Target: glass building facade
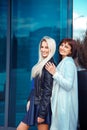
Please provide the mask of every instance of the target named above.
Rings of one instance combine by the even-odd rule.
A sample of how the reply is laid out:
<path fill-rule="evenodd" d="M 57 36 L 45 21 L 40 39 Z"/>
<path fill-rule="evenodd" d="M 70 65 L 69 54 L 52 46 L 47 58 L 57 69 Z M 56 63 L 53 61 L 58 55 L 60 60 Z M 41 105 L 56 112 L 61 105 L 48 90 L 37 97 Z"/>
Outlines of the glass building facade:
<path fill-rule="evenodd" d="M 43 36 L 50 36 L 56 40 L 57 47 L 61 39 L 62 39 L 66 37 L 72 37 L 72 22 L 73 4 L 73 0 L 43 0 L 45 1 L 37 0 L 0 0 L 0 130 L 5 130 L 9 128 L 11 129 L 15 129 L 16 127 L 22 119 L 26 111 L 26 107 L 27 99 L 31 89 L 31 84 L 30 75 L 32 66 L 37 62 L 38 56 L 38 45 L 40 41 Z M 58 63 L 58 49 L 54 57 L 56 62 Z M 37 128 L 33 127 L 35 128 L 31 128 L 31 130 L 35 130 Z"/>

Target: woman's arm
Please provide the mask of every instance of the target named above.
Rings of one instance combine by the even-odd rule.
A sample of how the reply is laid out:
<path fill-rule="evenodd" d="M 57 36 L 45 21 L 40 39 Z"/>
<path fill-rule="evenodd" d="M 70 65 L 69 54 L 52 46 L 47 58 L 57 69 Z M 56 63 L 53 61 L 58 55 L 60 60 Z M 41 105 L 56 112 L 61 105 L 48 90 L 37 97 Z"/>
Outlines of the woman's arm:
<path fill-rule="evenodd" d="M 66 61 L 64 65 L 63 66 L 62 70 L 61 71 L 57 69 L 56 68 L 55 66 L 50 63 L 47 64 L 45 68 L 49 71 L 49 74 L 50 72 L 53 76 L 53 79 L 57 81 L 58 83 L 62 88 L 67 90 L 67 91 L 71 90 L 73 82 L 73 81 L 75 74 L 76 68 L 73 62 L 69 61 Z"/>
<path fill-rule="evenodd" d="M 50 103 L 50 98 L 52 93 L 53 79 L 51 74 L 44 68 L 44 75 L 43 88 L 43 92 L 40 104 L 39 113 L 39 117 L 43 118 L 44 119 L 48 111 L 48 106 Z"/>
<path fill-rule="evenodd" d="M 71 90 L 73 86 L 73 82 L 77 72 L 76 68 L 73 62 L 66 62 L 63 66 L 63 70 L 60 71 L 61 70 L 57 70 L 55 74 L 53 75 L 53 79 L 57 81 L 60 87 L 61 87 L 67 91 L 70 91 Z M 63 71 L 63 74 L 62 72 Z"/>

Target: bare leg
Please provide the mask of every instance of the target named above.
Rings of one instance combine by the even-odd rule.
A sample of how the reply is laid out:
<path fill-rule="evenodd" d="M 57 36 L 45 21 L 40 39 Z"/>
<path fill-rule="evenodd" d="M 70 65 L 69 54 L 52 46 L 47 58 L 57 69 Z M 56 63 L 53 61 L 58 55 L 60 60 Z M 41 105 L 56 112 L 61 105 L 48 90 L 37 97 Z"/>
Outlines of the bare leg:
<path fill-rule="evenodd" d="M 22 122 L 18 125 L 18 126 L 16 130 L 28 130 L 29 128 L 30 127 L 26 124 Z"/>
<path fill-rule="evenodd" d="M 49 130 L 49 128 L 48 124 L 39 124 L 38 126 L 38 130 Z"/>

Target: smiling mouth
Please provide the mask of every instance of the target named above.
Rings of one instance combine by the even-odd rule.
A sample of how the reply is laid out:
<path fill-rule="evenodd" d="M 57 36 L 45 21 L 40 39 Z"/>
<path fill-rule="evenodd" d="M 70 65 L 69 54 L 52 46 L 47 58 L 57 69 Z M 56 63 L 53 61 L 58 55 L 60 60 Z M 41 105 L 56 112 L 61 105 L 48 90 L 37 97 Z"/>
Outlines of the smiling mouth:
<path fill-rule="evenodd" d="M 64 53 L 64 51 L 62 50 L 59 51 L 62 53 Z"/>
<path fill-rule="evenodd" d="M 44 55 L 46 55 L 46 53 L 41 53 Z"/>

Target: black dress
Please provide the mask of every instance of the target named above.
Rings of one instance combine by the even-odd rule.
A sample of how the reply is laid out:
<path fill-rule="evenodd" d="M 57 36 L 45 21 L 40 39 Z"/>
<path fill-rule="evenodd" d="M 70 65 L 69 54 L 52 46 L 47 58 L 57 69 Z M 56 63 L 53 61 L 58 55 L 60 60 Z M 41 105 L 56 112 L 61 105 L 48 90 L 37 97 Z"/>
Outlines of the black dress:
<path fill-rule="evenodd" d="M 34 86 L 31 93 L 29 97 L 30 102 L 30 106 L 28 111 L 27 111 L 25 116 L 23 120 L 21 121 L 30 126 L 34 126 L 37 125 L 37 117 L 40 117 L 45 119 L 46 120 L 42 123 L 50 125 L 51 123 L 51 107 L 50 100 L 52 92 L 53 80 L 52 76 L 45 68 L 45 66 L 42 71 L 42 75 L 41 77 L 37 76 L 36 77 L 34 80 Z M 50 61 L 50 62 L 54 62 L 52 58 Z"/>
<path fill-rule="evenodd" d="M 34 126 L 37 125 L 37 119 L 39 111 L 39 104 L 35 104 L 34 101 L 34 96 L 33 94 L 30 100 L 30 107 L 28 111 L 27 113 L 26 111 L 26 114 L 23 120 L 21 121 L 28 125 L 30 126 Z M 51 108 L 50 103 L 47 109 L 48 109 L 48 112 L 45 118 L 45 121 L 42 123 L 50 125 L 51 121 Z"/>

